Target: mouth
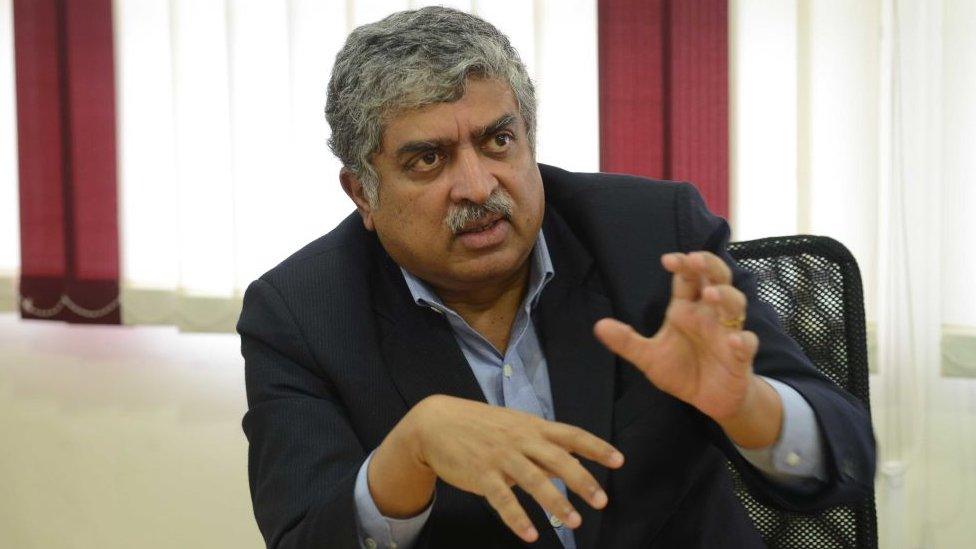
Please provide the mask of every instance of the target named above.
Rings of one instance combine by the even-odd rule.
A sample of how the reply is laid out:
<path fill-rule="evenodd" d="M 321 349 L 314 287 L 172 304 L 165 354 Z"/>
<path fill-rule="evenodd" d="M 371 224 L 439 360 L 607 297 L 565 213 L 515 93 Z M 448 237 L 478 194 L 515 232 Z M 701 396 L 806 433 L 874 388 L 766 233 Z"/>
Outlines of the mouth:
<path fill-rule="evenodd" d="M 497 224 L 505 219 L 504 215 L 497 214 L 485 217 L 469 223 L 462 228 L 456 235 L 457 236 L 468 234 L 477 234 L 491 230 Z"/>
<path fill-rule="evenodd" d="M 502 245 L 509 238 L 511 227 L 508 221 L 508 217 L 501 214 L 493 214 L 466 224 L 455 236 L 455 242 L 469 253 L 483 253 Z"/>

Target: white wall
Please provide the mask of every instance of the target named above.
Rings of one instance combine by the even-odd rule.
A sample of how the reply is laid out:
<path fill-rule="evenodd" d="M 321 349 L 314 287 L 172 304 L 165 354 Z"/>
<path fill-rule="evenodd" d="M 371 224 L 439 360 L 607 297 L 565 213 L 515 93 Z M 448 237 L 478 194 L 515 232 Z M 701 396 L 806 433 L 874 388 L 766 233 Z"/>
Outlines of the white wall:
<path fill-rule="evenodd" d="M 968 246 L 944 255 L 942 268 L 946 275 L 943 285 L 943 316 L 947 324 L 975 326 L 976 322 L 976 293 L 972 286 L 976 271 L 976 254 L 968 252 L 973 248 L 971 241 L 976 232 L 976 216 L 973 211 L 976 204 L 976 185 L 973 180 L 976 171 L 976 66 L 976 2 L 969 0 L 944 0 L 943 33 L 943 61 L 944 65 L 943 98 L 943 173 L 945 180 L 945 194 L 960 198 L 949 203 L 945 212 L 944 231 L 952 233 L 954 238 L 967 242 Z"/>

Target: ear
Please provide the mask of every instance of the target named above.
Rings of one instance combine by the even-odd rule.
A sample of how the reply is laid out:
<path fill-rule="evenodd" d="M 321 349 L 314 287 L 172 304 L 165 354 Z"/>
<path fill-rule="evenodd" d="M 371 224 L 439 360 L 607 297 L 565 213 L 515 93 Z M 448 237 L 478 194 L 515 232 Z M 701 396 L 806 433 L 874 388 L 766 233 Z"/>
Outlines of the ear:
<path fill-rule="evenodd" d="M 342 187 L 345 192 L 355 204 L 358 211 L 362 217 L 365 228 L 370 231 L 374 231 L 373 214 L 373 209 L 366 196 L 364 188 L 358 177 L 344 167 L 340 171 L 339 177 Z"/>

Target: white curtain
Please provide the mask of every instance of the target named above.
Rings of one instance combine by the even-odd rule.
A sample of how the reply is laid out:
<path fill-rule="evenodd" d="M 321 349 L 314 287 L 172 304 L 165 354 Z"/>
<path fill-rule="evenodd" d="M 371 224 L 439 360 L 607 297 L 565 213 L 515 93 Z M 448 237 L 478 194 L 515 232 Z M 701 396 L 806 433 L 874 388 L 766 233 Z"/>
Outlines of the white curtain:
<path fill-rule="evenodd" d="M 976 303 L 976 257 L 970 251 L 970 238 L 976 234 L 976 189 L 970 181 L 976 170 L 976 34 L 976 4 L 970 0 L 786 0 L 782 1 L 736 0 L 731 3 L 733 148 L 733 220 L 737 239 L 798 232 L 831 235 L 852 249 L 863 272 L 869 329 L 873 412 L 879 444 L 878 510 L 882 547 L 968 548 L 976 535 L 971 518 L 976 511 L 976 473 Z"/>
<path fill-rule="evenodd" d="M 329 131 L 323 115 L 326 85 L 334 57 L 351 28 L 403 9 L 419 7 L 429 2 L 282 0 L 115 0 L 122 260 L 122 311 L 125 324 L 174 324 L 187 331 L 232 331 L 239 312 L 241 294 L 249 282 L 308 242 L 329 231 L 353 209 L 338 183 L 339 165 L 326 146 Z M 598 134 L 596 8 L 595 0 L 497 0 L 440 2 L 486 17 L 510 36 L 537 84 L 539 99 L 539 160 L 582 171 L 598 170 Z"/>
<path fill-rule="evenodd" d="M 16 281 L 19 276 L 20 257 L 19 238 L 17 125 L 15 97 L 14 46 L 12 11 L 12 0 L 0 0 L 0 312 L 16 310 Z"/>

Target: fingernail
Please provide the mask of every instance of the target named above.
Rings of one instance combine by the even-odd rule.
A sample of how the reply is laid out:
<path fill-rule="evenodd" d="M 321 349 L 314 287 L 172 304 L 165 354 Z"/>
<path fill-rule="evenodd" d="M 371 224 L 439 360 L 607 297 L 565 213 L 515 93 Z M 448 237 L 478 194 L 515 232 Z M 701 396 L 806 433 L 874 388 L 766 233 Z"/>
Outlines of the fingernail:
<path fill-rule="evenodd" d="M 610 456 L 609 460 L 612 465 L 621 465 L 624 460 L 624 456 L 620 452 L 614 451 Z"/>
<path fill-rule="evenodd" d="M 597 489 L 597 490 L 592 497 L 591 501 L 593 506 L 597 508 L 601 508 L 607 504 L 608 498 L 607 494 L 601 489 Z"/>
<path fill-rule="evenodd" d="M 537 531 L 534 527 L 530 527 L 525 530 L 525 538 L 530 542 L 535 540 L 539 536 Z"/>

